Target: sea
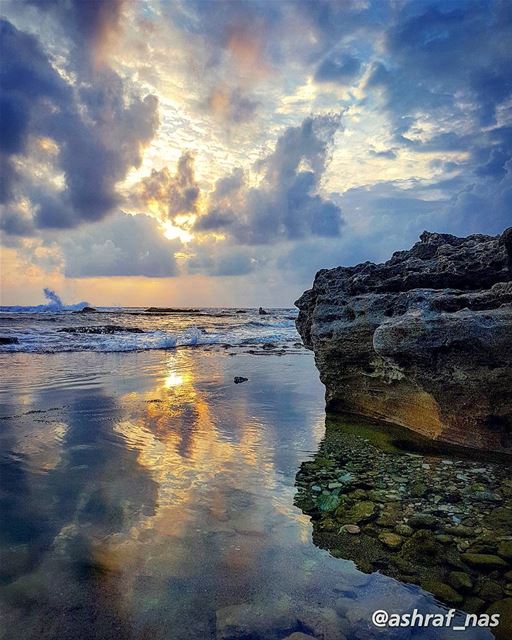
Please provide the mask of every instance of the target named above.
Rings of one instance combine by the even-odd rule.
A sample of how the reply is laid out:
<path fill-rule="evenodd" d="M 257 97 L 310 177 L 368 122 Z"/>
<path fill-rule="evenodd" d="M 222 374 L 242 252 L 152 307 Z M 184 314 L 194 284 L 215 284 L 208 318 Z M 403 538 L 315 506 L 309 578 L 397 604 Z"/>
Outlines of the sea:
<path fill-rule="evenodd" d="M 220 308 L 182 309 L 178 308 L 94 307 L 95 311 L 87 312 L 82 310 L 92 308 L 85 304 L 66 306 L 59 302 L 45 305 L 21 307 L 0 306 L 0 337 L 8 339 L 0 347 L 0 352 L 54 353 L 76 351 L 120 352 L 162 349 L 172 349 L 177 347 L 218 345 L 239 346 L 270 344 L 288 346 L 300 340 L 295 328 L 296 308 L 271 309 L 260 315 L 259 309 Z"/>
<path fill-rule="evenodd" d="M 0 637 L 5 640 L 289 640 L 445 639 L 456 637 L 450 628 L 379 628 L 372 623 L 373 611 L 439 613 L 447 608 L 415 584 L 404 584 L 377 571 L 363 574 L 355 564 L 314 545 L 311 518 L 296 506 L 298 470 L 305 461 L 315 459 L 325 432 L 324 392 L 311 352 L 303 348 L 294 325 L 296 309 L 268 309 L 264 316 L 256 309 L 181 309 L 101 308 L 84 313 L 85 302 L 68 308 L 57 299 L 38 307 L 1 307 L 0 322 L 2 382 L 0 388 Z M 465 639 L 493 638 L 488 629 L 466 629 Z"/>

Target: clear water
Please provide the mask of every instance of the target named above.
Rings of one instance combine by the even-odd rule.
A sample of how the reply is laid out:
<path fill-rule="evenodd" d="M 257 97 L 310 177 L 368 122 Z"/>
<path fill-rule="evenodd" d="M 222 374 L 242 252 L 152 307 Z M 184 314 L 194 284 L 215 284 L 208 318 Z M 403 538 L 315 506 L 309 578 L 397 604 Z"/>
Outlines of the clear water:
<path fill-rule="evenodd" d="M 323 392 L 310 352 L 301 351 L 263 357 L 220 349 L 184 348 L 165 351 L 122 353 L 79 352 L 46 354 L 0 353 L 3 382 L 0 394 L 0 553 L 0 634 L 4 640 L 187 639 L 283 639 L 296 630 L 323 640 L 381 638 L 457 638 L 450 629 L 375 629 L 369 618 L 376 608 L 405 613 L 417 607 L 423 612 L 443 610 L 430 595 L 377 573 L 364 575 L 351 562 L 337 559 L 313 545 L 310 519 L 293 506 L 296 474 L 302 462 L 314 456 L 324 432 Z M 489 631 L 466 631 L 463 638 L 491 638 Z M 233 384 L 234 375 L 250 378 L 244 384 Z"/>

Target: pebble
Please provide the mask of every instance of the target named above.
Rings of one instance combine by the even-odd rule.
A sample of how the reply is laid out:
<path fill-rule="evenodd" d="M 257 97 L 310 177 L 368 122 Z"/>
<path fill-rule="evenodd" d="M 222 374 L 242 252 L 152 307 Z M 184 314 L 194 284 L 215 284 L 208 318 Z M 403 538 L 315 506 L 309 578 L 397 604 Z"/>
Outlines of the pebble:
<path fill-rule="evenodd" d="M 341 527 L 340 532 L 342 531 L 353 535 L 360 534 L 361 530 L 359 526 L 355 524 L 346 524 Z"/>
<path fill-rule="evenodd" d="M 333 556 L 353 560 L 360 571 L 371 573 L 377 570 L 406 582 L 419 584 L 445 603 L 470 612 L 484 611 L 494 601 L 512 594 L 512 481 L 507 467 L 492 463 L 480 468 L 470 459 L 444 459 L 422 455 L 400 455 L 381 450 L 369 440 L 365 441 L 354 434 L 344 434 L 338 439 L 328 431 L 314 462 L 304 462 L 296 482 L 306 490 L 297 492 L 296 504 L 312 516 L 316 544 L 329 550 Z M 329 507 L 328 515 L 319 511 L 319 498 Z"/>

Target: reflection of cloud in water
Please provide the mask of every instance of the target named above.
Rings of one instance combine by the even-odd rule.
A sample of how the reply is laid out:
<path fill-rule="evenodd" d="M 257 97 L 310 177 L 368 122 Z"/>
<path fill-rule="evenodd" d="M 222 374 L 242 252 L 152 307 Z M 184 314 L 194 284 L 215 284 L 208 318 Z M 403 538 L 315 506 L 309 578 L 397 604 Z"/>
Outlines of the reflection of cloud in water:
<path fill-rule="evenodd" d="M 43 405 L 60 407 L 50 422 L 36 423 L 30 415 L 20 422 L 33 439 L 13 469 L 12 513 L 31 526 L 24 541 L 14 542 L 19 557 L 25 544 L 34 560 L 14 573 L 0 591 L 1 610 L 12 629 L 7 639 L 84 638 L 141 638 L 187 640 L 229 637 L 231 623 L 251 637 L 278 640 L 299 629 L 332 640 L 362 628 L 364 639 L 374 637 L 367 624 L 370 608 L 382 604 L 397 608 L 422 603 L 424 610 L 435 608 L 431 600 L 379 575 L 363 576 L 349 563 L 333 559 L 312 545 L 309 519 L 293 506 L 294 477 L 301 461 L 315 453 L 323 427 L 323 398 L 310 354 L 265 358 L 181 349 L 172 353 L 119 355 L 75 354 L 47 359 L 23 361 L 27 380 L 17 372 L 16 383 L 25 394 L 30 378 L 48 396 L 34 395 Z M 250 378 L 246 385 L 233 385 L 233 376 L 242 374 Z M 11 432 L 9 448 L 20 452 L 22 446 Z M 66 385 L 62 371 L 67 371 L 73 383 Z M 45 446 L 53 439 L 58 449 Z"/>

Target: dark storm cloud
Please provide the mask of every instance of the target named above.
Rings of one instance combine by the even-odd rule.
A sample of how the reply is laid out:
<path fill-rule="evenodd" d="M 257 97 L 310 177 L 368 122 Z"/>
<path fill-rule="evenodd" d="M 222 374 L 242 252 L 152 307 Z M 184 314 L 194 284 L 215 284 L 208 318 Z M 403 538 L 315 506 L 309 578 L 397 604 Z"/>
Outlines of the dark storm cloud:
<path fill-rule="evenodd" d="M 0 221 L 0 230 L 9 236 L 29 237 L 34 235 L 36 230 L 35 229 L 32 218 L 28 216 L 20 209 L 15 206 L 5 206 L 4 204 Z"/>
<path fill-rule="evenodd" d="M 507 164 L 510 164 L 512 157 L 512 126 L 505 126 L 496 128 L 489 132 L 488 137 L 489 144 L 475 147 L 472 152 L 474 160 L 476 164 L 476 174 L 481 177 L 487 177 L 499 180 L 505 178 L 507 174 Z"/>
<path fill-rule="evenodd" d="M 108 214 L 119 201 L 116 186 L 131 168 L 140 166 L 143 148 L 152 138 L 158 125 L 157 100 L 153 95 L 139 96 L 108 66 L 103 65 L 93 71 L 88 62 L 76 65 L 76 57 L 71 70 L 76 78 L 73 85 L 55 69 L 36 38 L 17 29 L 7 20 L 0 21 L 2 64 L 0 70 L 1 103 L 0 107 L 3 178 L 0 193 L 8 211 L 3 213 L 11 220 L 4 227 L 26 233 L 26 224 L 13 224 L 17 202 L 28 198 L 34 213 L 33 225 L 39 228 L 66 228 L 101 219 Z M 64 173 L 64 187 L 58 188 L 47 181 L 39 182 L 33 172 L 17 168 L 17 162 L 41 162 L 32 157 L 31 144 L 42 138 L 50 138 L 57 146 L 57 156 L 45 160 L 53 169 Z M 90 21 L 89 26 L 83 25 L 86 41 L 92 41 L 92 24 L 101 29 L 102 21 Z M 48 3 L 56 8 L 59 3 Z"/>
<path fill-rule="evenodd" d="M 179 247 L 179 242 L 168 240 L 163 236 L 156 220 L 150 216 L 144 215 L 134 216 L 122 213 L 117 213 L 97 224 L 83 227 L 70 233 L 59 242 L 64 261 L 64 272 L 67 277 L 79 278 L 84 277 L 126 276 L 167 277 L 176 276 L 178 272 L 173 252 Z"/>
<path fill-rule="evenodd" d="M 329 157 L 329 152 L 335 135 L 341 126 L 340 116 L 329 115 L 306 118 L 300 126 L 287 128 L 277 141 L 274 151 L 257 165 L 263 177 L 257 187 L 250 187 L 239 169 L 231 176 L 218 182 L 211 198 L 211 207 L 208 213 L 197 220 L 195 230 L 221 230 L 228 233 L 239 244 L 266 244 L 286 240 L 300 239 L 309 235 L 327 237 L 339 236 L 343 222 L 340 208 L 330 200 L 317 194 Z"/>
<path fill-rule="evenodd" d="M 52 104 L 59 102 L 68 105 L 71 100 L 70 90 L 49 63 L 36 38 L 20 32 L 8 21 L 0 19 L 0 54 L 2 61 L 0 68 L 0 149 L 2 169 L 1 198 L 0 203 L 5 204 L 9 203 L 13 196 L 13 189 L 20 180 L 14 165 L 14 156 L 25 153 L 32 122 L 33 111 L 36 105 L 40 106 L 40 118 L 36 119 L 36 127 L 40 119 L 47 116 Z"/>

